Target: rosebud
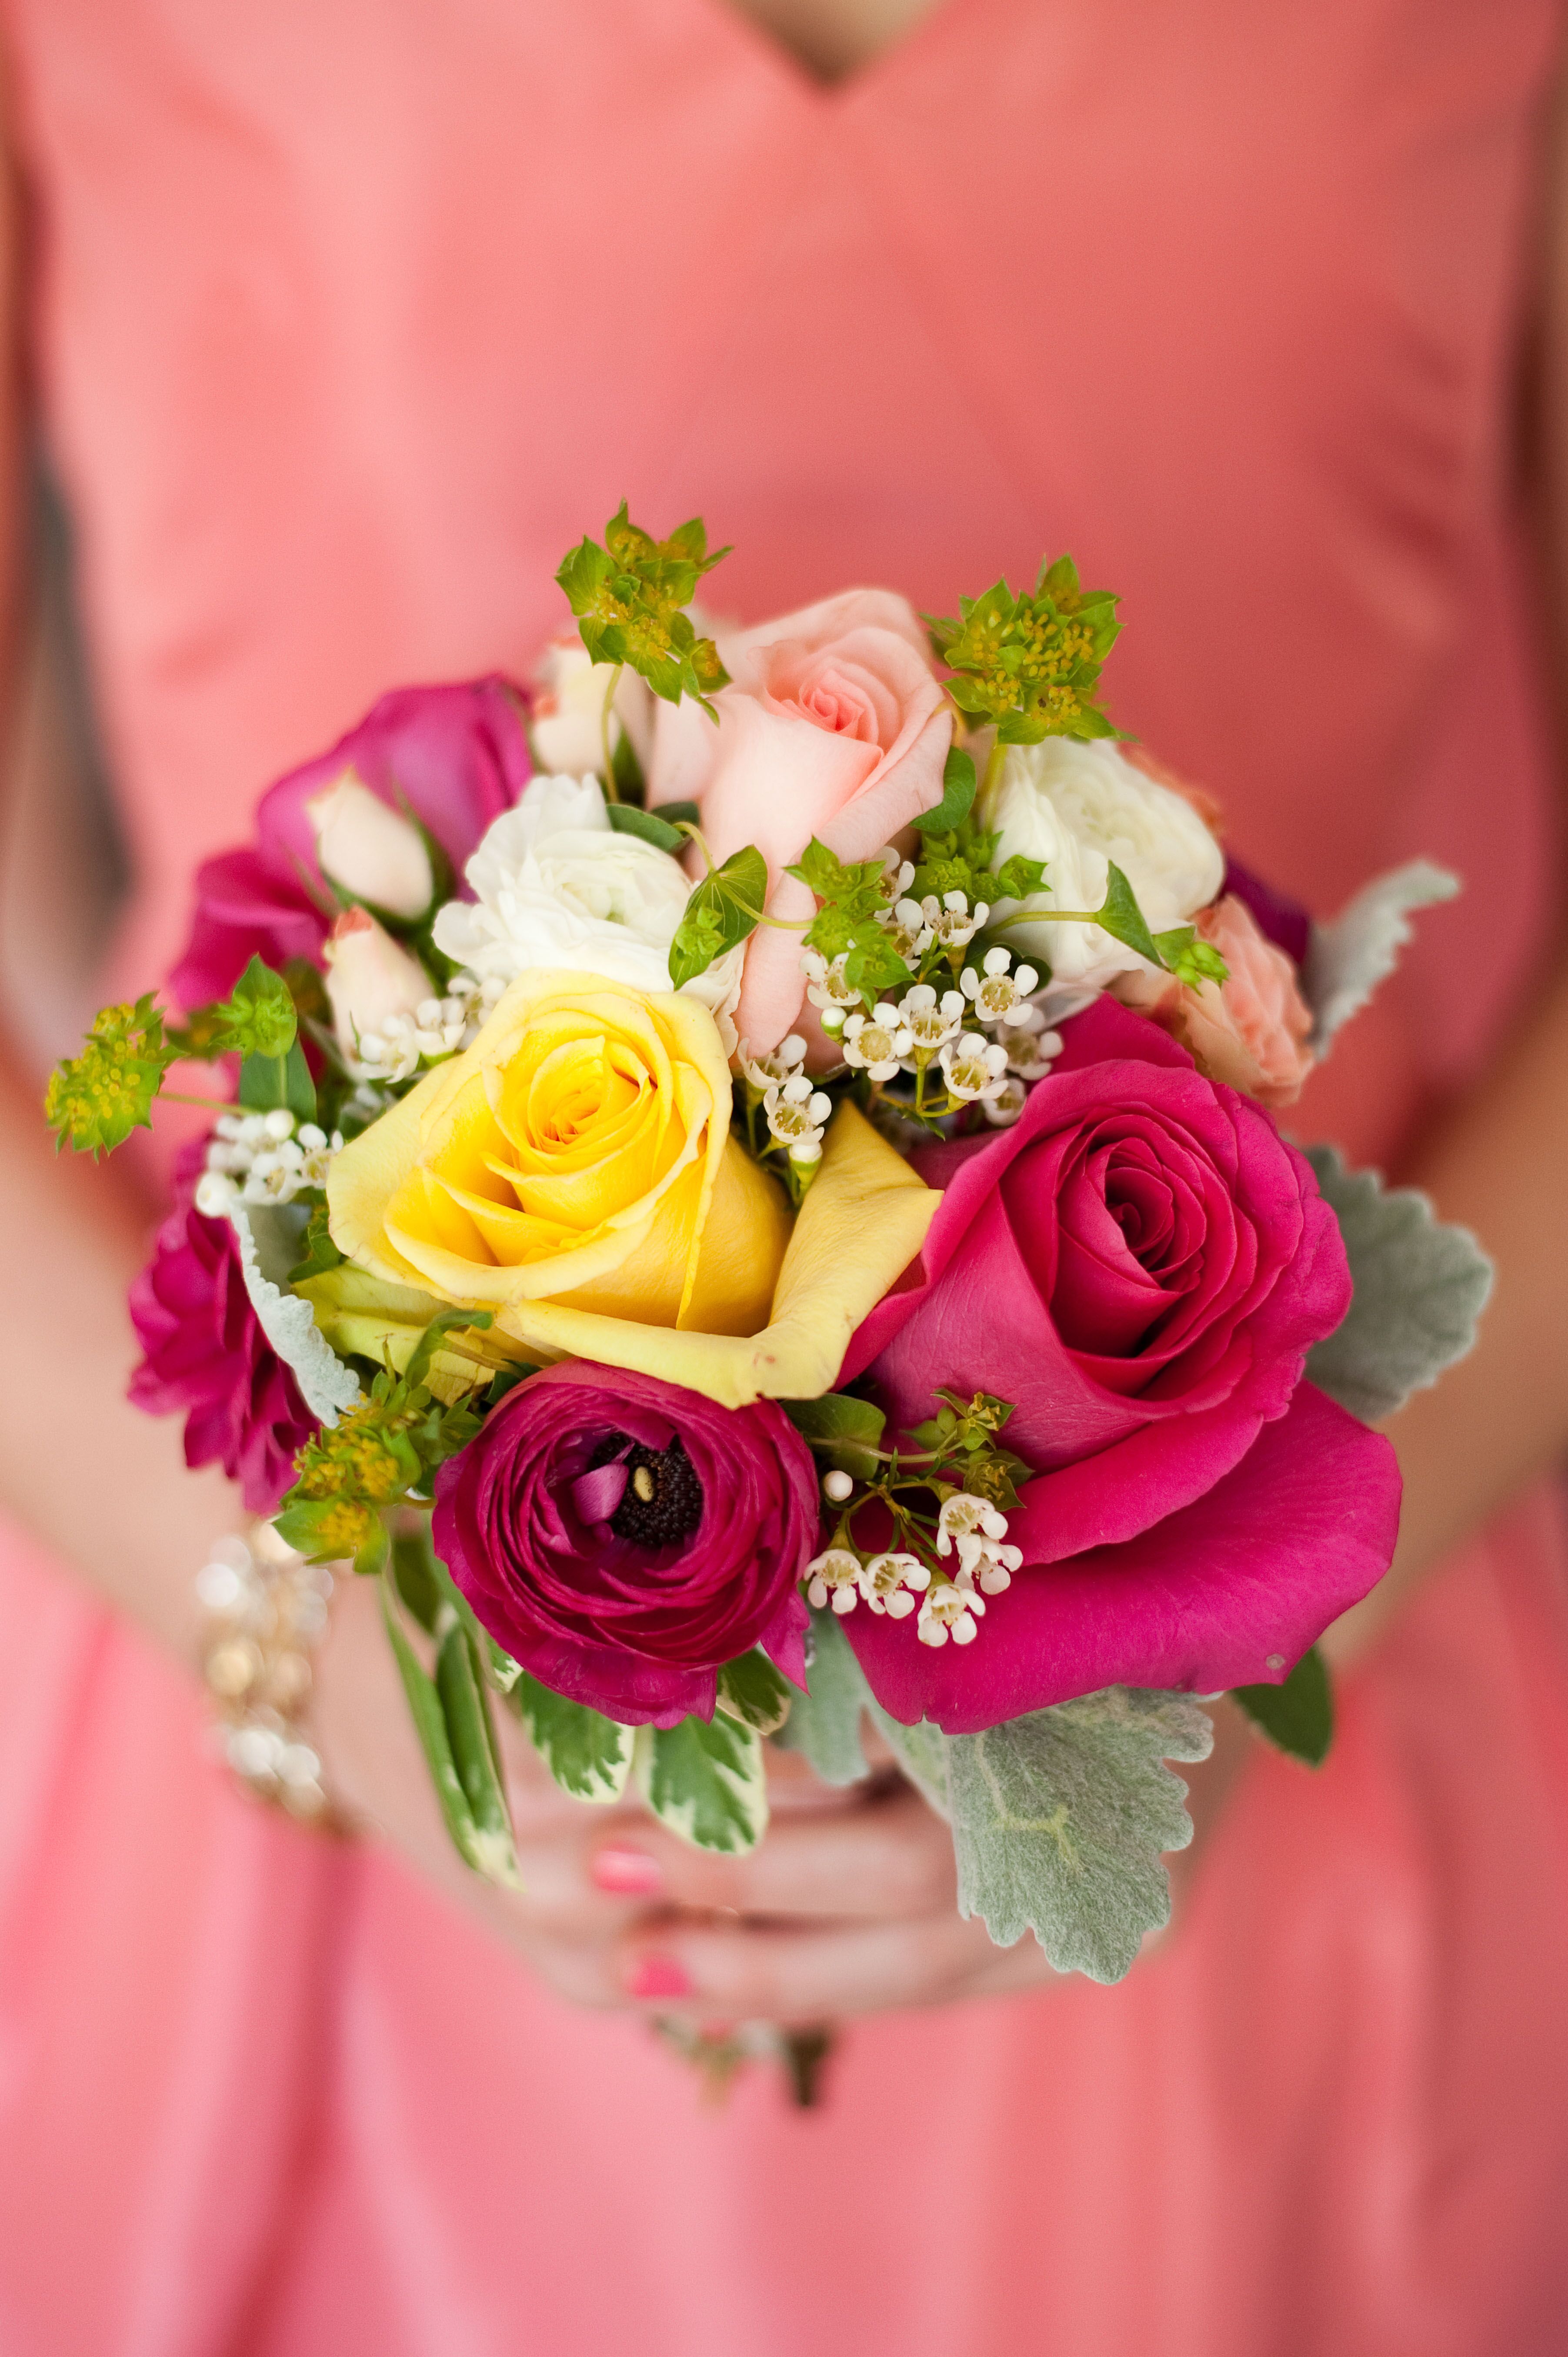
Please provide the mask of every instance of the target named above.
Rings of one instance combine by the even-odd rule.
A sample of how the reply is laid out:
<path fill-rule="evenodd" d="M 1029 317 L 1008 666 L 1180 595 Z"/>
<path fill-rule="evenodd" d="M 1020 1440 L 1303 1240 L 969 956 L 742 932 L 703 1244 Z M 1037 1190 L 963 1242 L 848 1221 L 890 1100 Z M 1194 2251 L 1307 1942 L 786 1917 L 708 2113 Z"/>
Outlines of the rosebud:
<path fill-rule="evenodd" d="M 379 1030 L 391 1016 L 411 1015 L 433 994 L 430 979 L 418 961 L 390 936 L 367 910 L 357 907 L 340 915 L 325 947 L 328 963 L 327 986 L 338 1041 L 348 1054 L 356 1054 L 358 1039 Z"/>
<path fill-rule="evenodd" d="M 435 879 L 427 846 L 418 828 L 391 808 L 349 771 L 326 791 L 306 802 L 306 810 L 316 834 L 317 858 L 324 874 L 353 895 L 400 918 L 411 920 L 424 916 L 435 895 Z"/>
<path fill-rule="evenodd" d="M 550 640 L 536 672 L 530 730 L 535 760 L 542 772 L 579 777 L 600 772 L 603 767 L 602 712 L 610 677 L 609 666 L 595 665 L 575 630 Z M 644 681 L 629 667 L 622 672 L 612 716 L 612 743 L 625 731 L 644 767 L 650 758 L 651 744 L 650 693 Z"/>

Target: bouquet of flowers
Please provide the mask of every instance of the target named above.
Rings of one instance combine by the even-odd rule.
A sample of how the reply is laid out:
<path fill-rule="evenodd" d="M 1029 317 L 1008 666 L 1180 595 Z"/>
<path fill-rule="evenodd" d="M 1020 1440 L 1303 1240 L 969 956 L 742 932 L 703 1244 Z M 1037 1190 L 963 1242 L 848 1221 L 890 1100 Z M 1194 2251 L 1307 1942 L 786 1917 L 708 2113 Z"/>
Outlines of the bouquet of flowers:
<path fill-rule="evenodd" d="M 1059 557 L 1021 595 L 1002 583 L 928 626 L 893 592 L 855 590 L 750 630 L 714 629 L 693 604 L 714 554 L 698 521 L 656 542 L 622 510 L 557 575 L 575 623 L 525 687 L 499 679 L 392 693 L 341 743 L 265 793 L 252 843 L 201 867 L 191 942 L 157 999 L 105 1009 L 47 1098 L 61 1141 L 97 1151 L 147 1123 L 170 1068 L 204 1060 L 220 1081 L 209 1132 L 177 1158 L 175 1204 L 133 1296 L 143 1407 L 184 1414 L 189 1462 L 222 1461 L 288 1561 L 372 1577 L 453 1841 L 475 1870 L 507 1884 L 517 1871 L 492 1714 L 514 1713 L 558 1782 L 586 1803 L 640 1797 L 685 1840 L 734 1854 L 766 1829 L 765 1740 L 796 1749 L 830 1781 L 859 1777 L 867 1717 L 954 1835 L 960 1907 L 1006 1944 L 1033 1931 L 1057 1966 L 1114 1981 L 1169 1910 L 1162 1855 L 1189 1837 L 1177 1763 L 1209 1748 L 1201 1698 L 1230 1691 L 1276 1743 L 1316 1761 L 1331 1732 L 1318 1635 L 1387 1570 L 1398 1525 L 1399 1474 L 1375 1423 L 1468 1347 L 1489 1279 L 1484 1256 L 1421 1198 L 1290 1144 L 1274 1119 L 1396 958 L 1412 909 L 1457 888 L 1424 862 L 1380 879 L 1323 926 L 1228 856 L 1217 807 L 1114 729 L 1100 697 L 1118 605 Z M 235 1763 L 303 1810 L 320 1797 L 298 1694 L 261 1684 L 264 1651 L 229 1633 Z M 213 1606 L 245 1603 L 237 1565 L 203 1574 Z"/>

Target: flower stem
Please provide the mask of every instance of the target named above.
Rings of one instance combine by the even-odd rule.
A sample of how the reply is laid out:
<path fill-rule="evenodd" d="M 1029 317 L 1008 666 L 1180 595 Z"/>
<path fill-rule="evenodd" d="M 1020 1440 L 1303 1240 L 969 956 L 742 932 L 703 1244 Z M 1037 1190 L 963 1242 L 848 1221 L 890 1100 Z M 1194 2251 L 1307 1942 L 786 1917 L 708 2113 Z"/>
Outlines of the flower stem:
<path fill-rule="evenodd" d="M 618 662 L 613 667 L 607 689 L 601 714 L 601 733 L 604 764 L 604 790 L 607 802 L 614 802 L 619 800 L 614 774 L 611 726 L 614 703 L 625 665 Z"/>

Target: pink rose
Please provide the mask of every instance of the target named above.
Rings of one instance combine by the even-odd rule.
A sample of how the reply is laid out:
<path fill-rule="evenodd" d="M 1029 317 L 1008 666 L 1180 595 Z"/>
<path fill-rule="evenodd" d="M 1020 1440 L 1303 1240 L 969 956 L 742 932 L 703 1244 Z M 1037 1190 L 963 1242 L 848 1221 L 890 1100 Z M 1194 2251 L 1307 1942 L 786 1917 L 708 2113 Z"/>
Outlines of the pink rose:
<path fill-rule="evenodd" d="M 1230 973 L 1223 985 L 1207 982 L 1194 989 L 1144 969 L 1117 976 L 1111 987 L 1122 1003 L 1150 1016 L 1191 1052 L 1203 1072 L 1276 1110 L 1294 1103 L 1316 1061 L 1307 1041 L 1313 1018 L 1302 996 L 1291 960 L 1263 936 L 1245 902 L 1229 894 L 1195 919 L 1197 934 L 1223 955 Z"/>
<path fill-rule="evenodd" d="M 717 727 L 692 703 L 658 706 L 650 781 L 650 803 L 693 799 L 716 863 L 751 843 L 768 862 L 768 913 L 793 922 L 811 917 L 816 904 L 806 887 L 783 874 L 814 834 L 843 861 L 868 860 L 940 800 L 952 721 L 917 616 L 905 599 L 886 591 L 856 590 L 717 642 L 733 683 L 716 695 Z M 804 992 L 800 935 L 759 927 L 748 943 L 736 1028 L 756 1055 L 770 1050 L 797 1024 Z"/>
<path fill-rule="evenodd" d="M 909 1282 L 880 1302 L 853 1340 L 840 1382 L 868 1371 L 895 1431 L 930 1415 L 937 1388 L 994 1394 L 1016 1404 L 1004 1441 L 1034 1469 L 1005 1535 L 1024 1563 L 968 1646 L 918 1643 L 906 1622 L 854 1610 L 844 1625 L 879 1701 L 897 1717 L 968 1732 L 1114 1683 L 1209 1691 L 1280 1677 L 1330 1620 L 1366 1593 L 1389 1565 L 1398 1523 L 1399 1478 L 1390 1446 L 1301 1379 L 1307 1349 L 1342 1321 L 1351 1293 L 1339 1229 L 1306 1164 L 1256 1103 L 1205 1079 L 1163 1030 L 1104 998 L 1064 1028 L 1065 1049 L 1013 1127 L 985 1143 L 946 1146 L 916 1157 L 922 1177 L 946 1191 Z"/>

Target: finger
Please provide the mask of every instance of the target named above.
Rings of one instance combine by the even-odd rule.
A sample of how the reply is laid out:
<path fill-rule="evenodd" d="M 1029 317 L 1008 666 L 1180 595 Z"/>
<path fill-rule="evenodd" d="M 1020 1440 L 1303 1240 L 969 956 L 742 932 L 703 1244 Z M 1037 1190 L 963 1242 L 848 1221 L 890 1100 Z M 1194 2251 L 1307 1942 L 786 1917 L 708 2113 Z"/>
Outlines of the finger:
<path fill-rule="evenodd" d="M 798 2025 L 871 2011 L 946 2003 L 967 1995 L 994 1994 L 1047 1985 L 1057 1977 L 1032 1938 L 1005 1952 L 993 1947 L 983 1923 L 945 1913 L 918 1922 L 832 1926 L 805 1930 L 666 1924 L 651 1934 L 631 1934 L 623 1948 L 622 1976 L 627 1992 L 653 2009 L 673 2010 L 701 2018 L 760 2018 Z"/>
<path fill-rule="evenodd" d="M 601 1889 L 688 1908 L 730 1910 L 758 1917 L 805 1915 L 814 1918 L 899 1919 L 952 1911 L 957 1901 L 951 1830 L 904 1786 L 843 1809 L 777 1817 L 758 1848 L 739 1858 L 693 1849 L 654 1822 L 621 1820 L 593 1848 L 588 1871 Z"/>

